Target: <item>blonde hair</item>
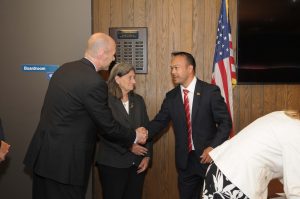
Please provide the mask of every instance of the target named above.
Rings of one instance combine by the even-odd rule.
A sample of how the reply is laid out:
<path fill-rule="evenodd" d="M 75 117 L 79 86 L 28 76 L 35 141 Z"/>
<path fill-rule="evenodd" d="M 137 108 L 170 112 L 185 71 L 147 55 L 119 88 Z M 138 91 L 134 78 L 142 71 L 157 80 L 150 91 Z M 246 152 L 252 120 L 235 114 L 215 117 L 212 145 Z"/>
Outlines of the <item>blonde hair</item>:
<path fill-rule="evenodd" d="M 300 121 L 300 110 L 285 110 L 284 113 L 288 116 L 294 119 L 299 119 Z"/>
<path fill-rule="evenodd" d="M 117 82 L 116 83 L 115 77 L 117 76 L 121 77 L 127 74 L 131 71 L 135 71 L 134 67 L 130 64 L 122 62 L 123 63 L 119 63 L 114 66 L 111 71 L 109 77 L 107 84 L 108 84 L 108 92 L 112 95 L 119 99 L 121 99 L 123 96 L 122 90 L 121 89 Z"/>

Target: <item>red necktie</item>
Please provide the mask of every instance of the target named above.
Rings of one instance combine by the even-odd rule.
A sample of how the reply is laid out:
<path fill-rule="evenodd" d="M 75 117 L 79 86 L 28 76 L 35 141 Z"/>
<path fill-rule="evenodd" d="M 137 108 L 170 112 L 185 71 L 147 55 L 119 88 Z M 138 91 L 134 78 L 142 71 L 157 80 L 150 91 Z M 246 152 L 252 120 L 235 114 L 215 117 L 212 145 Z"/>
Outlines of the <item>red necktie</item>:
<path fill-rule="evenodd" d="M 186 119 L 188 131 L 188 150 L 189 152 L 192 151 L 192 129 L 191 124 L 190 109 L 189 105 L 188 92 L 190 92 L 186 89 L 183 89 L 184 95 L 184 106 L 186 115 Z"/>

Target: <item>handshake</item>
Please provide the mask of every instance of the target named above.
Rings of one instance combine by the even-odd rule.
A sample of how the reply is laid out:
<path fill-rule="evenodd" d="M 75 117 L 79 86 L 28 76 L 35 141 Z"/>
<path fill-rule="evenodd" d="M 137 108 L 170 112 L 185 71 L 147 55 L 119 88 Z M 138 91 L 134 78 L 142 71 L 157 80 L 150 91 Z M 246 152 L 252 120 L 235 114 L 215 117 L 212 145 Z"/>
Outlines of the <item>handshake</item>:
<path fill-rule="evenodd" d="M 141 144 L 145 144 L 148 138 L 148 130 L 143 127 L 140 127 L 136 129 L 136 138 L 135 143 Z"/>

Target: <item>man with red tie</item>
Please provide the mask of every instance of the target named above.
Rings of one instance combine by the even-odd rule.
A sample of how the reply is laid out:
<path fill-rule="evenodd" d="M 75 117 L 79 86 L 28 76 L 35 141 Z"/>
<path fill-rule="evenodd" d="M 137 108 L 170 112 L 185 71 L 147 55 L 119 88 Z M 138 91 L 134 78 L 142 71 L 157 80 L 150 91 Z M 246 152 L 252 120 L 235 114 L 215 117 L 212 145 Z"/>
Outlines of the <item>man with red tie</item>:
<path fill-rule="evenodd" d="M 172 121 L 175 137 L 175 150 L 176 164 L 178 175 L 178 186 L 181 199 L 199 199 L 207 167 L 211 160 L 208 154 L 212 149 L 221 144 L 228 139 L 230 131 L 232 127 L 232 122 L 224 100 L 218 87 L 199 80 L 195 75 L 195 70 L 196 64 L 192 55 L 186 52 L 172 52 L 171 69 L 172 80 L 177 86 L 167 93 L 159 112 L 147 127 L 149 133 L 149 137 L 152 137 L 168 126 L 168 122 Z"/>

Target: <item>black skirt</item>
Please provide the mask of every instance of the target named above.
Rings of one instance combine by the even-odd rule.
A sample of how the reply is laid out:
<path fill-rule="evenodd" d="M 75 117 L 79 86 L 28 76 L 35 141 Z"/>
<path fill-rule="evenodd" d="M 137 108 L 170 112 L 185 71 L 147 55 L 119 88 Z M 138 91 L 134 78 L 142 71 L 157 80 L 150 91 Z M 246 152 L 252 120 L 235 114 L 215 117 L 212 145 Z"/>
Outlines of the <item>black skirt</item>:
<path fill-rule="evenodd" d="M 208 168 L 207 170 L 203 188 L 203 192 L 202 199 L 249 199 L 243 192 L 230 181 L 225 176 L 214 163 L 211 163 Z"/>

